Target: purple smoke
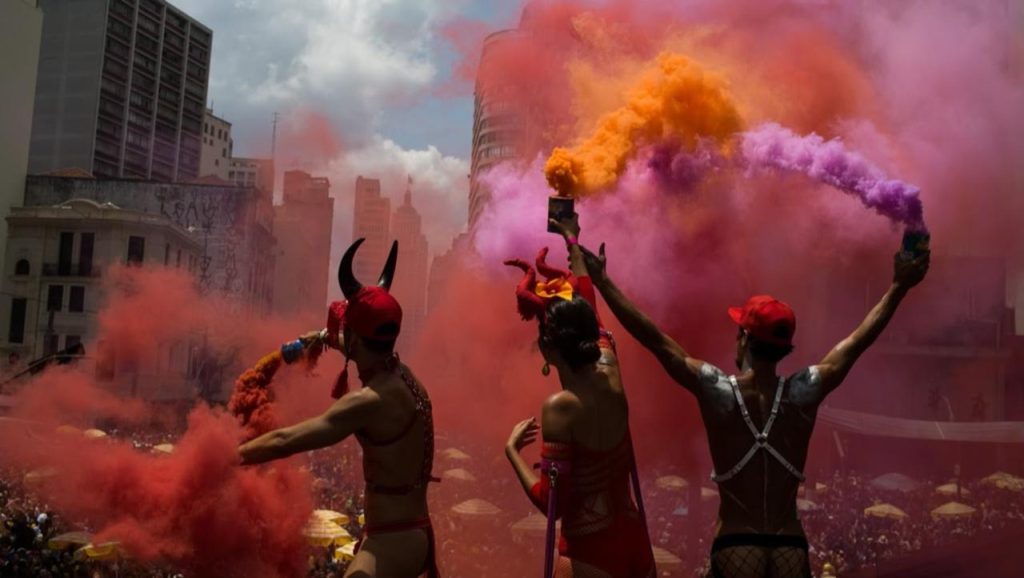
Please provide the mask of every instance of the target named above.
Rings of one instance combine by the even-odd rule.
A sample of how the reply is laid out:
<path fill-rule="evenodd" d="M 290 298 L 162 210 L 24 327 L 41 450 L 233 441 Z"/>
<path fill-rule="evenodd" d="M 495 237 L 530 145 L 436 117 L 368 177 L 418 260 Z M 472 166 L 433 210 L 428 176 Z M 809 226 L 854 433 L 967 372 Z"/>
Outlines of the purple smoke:
<path fill-rule="evenodd" d="M 693 152 L 686 151 L 678 141 L 667 141 L 651 147 L 647 162 L 647 166 L 656 182 L 667 191 L 684 192 L 692 189 L 710 172 L 724 166 L 724 160 L 712 142 L 701 141 Z"/>
<path fill-rule="evenodd" d="M 801 172 L 817 180 L 859 197 L 864 205 L 897 222 L 905 224 L 909 230 L 925 232 L 922 203 L 919 197 L 920 190 L 915 186 L 898 180 L 888 179 L 882 170 L 857 153 L 850 151 L 837 139 L 827 141 L 815 134 L 801 136 L 775 123 L 767 123 L 741 135 L 741 153 L 750 167 L 773 168 Z"/>

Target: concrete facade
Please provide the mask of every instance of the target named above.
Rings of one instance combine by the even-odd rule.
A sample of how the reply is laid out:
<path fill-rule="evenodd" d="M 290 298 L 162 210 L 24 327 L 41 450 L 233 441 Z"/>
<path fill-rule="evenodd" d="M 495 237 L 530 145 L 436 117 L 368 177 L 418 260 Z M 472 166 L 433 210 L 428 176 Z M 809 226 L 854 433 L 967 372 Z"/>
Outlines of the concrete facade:
<path fill-rule="evenodd" d="M 260 314 L 269 312 L 272 304 L 274 267 L 273 211 L 269 195 L 256 189 L 204 184 L 178 185 L 130 180 L 74 178 L 31 175 L 26 179 L 25 206 L 52 206 L 74 199 L 89 199 L 101 204 L 111 203 L 123 209 L 162 217 L 192 234 L 202 247 L 196 273 L 201 291 L 219 293 L 228 297 L 238 310 Z"/>
<path fill-rule="evenodd" d="M 25 178 L 27 171 L 37 71 L 43 24 L 43 13 L 35 0 L 9 0 L 0 3 L 0 69 L 4 70 L 0 77 L 0 144 L 0 271 L 4 271 L 4 261 L 7 232 L 6 216 L 11 207 L 18 206 L 22 203 Z"/>
<path fill-rule="evenodd" d="M 123 352 L 118 356 L 115 345 L 98 339 L 99 313 L 107 298 L 102 277 L 112 265 L 128 263 L 140 267 L 163 266 L 185 270 L 191 277 L 199 268 L 202 246 L 194 235 L 164 216 L 122 209 L 109 203 L 101 204 L 91 200 L 73 199 L 58 205 L 14 208 L 7 218 L 9 225 L 8 261 L 13 265 L 2 275 L 4 324 L 0 329 L 0 355 L 17 354 L 23 362 L 44 357 L 79 343 L 83 344 L 100 380 L 109 381 L 114 391 L 150 399 L 187 399 L 195 396 L 187 379 L 194 347 L 190 342 L 150 344 L 141 359 L 127 359 Z"/>
<path fill-rule="evenodd" d="M 302 171 L 287 171 L 284 175 L 283 205 L 274 206 L 274 232 L 277 240 L 274 285 L 274 312 L 281 315 L 312 314 L 320 322 L 328 301 L 328 286 L 336 284 L 336 276 L 332 270 L 330 259 L 334 209 L 334 199 L 330 197 L 330 183 L 327 178 L 314 177 Z"/>
<path fill-rule="evenodd" d="M 205 117 L 203 125 L 202 146 L 200 164 L 200 177 L 213 175 L 228 182 L 231 168 L 233 142 L 231 138 L 231 123 L 213 114 L 212 109 L 206 109 Z"/>
<path fill-rule="evenodd" d="M 45 15 L 36 89 L 28 173 L 44 173 L 76 166 L 101 177 L 150 179 L 165 182 L 193 180 L 199 176 L 202 128 L 208 84 L 212 31 L 162 0 L 41 0 Z"/>

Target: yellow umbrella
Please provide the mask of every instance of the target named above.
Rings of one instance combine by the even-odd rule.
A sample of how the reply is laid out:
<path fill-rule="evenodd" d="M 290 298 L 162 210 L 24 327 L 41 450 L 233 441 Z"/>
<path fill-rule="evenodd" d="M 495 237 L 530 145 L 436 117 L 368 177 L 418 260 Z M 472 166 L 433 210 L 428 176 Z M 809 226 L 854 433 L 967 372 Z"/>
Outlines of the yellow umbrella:
<path fill-rule="evenodd" d="M 803 512 L 809 512 L 817 510 L 819 507 L 814 501 L 801 498 L 796 499 L 796 504 L 798 511 Z"/>
<path fill-rule="evenodd" d="M 658 488 L 668 490 L 679 490 L 687 488 L 689 485 L 687 481 L 681 477 L 673 475 L 658 477 L 655 483 Z"/>
<path fill-rule="evenodd" d="M 982 483 L 998 488 L 1015 492 L 1020 492 L 1024 491 L 1024 479 L 1015 476 L 1005 472 L 997 472 L 982 479 Z"/>
<path fill-rule="evenodd" d="M 80 547 L 91 543 L 91 538 L 90 533 L 79 531 L 61 534 L 52 538 L 48 542 L 48 548 L 54 550 L 62 550 L 74 546 Z"/>
<path fill-rule="evenodd" d="M 482 499 L 471 499 L 451 507 L 451 511 L 462 516 L 473 517 L 489 517 L 500 513 L 501 511 L 498 507 Z"/>
<path fill-rule="evenodd" d="M 360 526 L 364 526 L 365 524 L 365 514 L 361 513 L 357 516 L 357 521 Z"/>
<path fill-rule="evenodd" d="M 459 468 L 460 469 L 453 469 L 443 472 L 442 477 L 444 479 L 450 479 L 454 480 L 472 482 L 476 481 L 476 477 L 467 470 Z"/>
<path fill-rule="evenodd" d="M 349 516 L 332 510 L 320 509 L 321 510 L 316 510 L 311 514 L 315 518 L 325 520 L 343 526 L 348 524 L 350 520 Z"/>
<path fill-rule="evenodd" d="M 656 566 L 660 568 L 666 568 L 677 567 L 682 564 L 682 560 L 670 552 L 658 547 L 653 547 L 652 550 Z"/>
<path fill-rule="evenodd" d="M 470 455 L 456 448 L 448 448 L 442 452 L 442 456 L 448 459 L 453 460 L 462 461 L 471 459 Z"/>
<path fill-rule="evenodd" d="M 334 559 L 337 561 L 350 561 L 354 559 L 356 542 L 352 541 L 335 549 L 334 554 Z"/>
<path fill-rule="evenodd" d="M 940 495 L 947 496 L 957 496 L 957 483 L 950 483 L 936 487 L 935 492 Z M 971 494 L 966 488 L 960 487 L 960 494 L 965 496 Z"/>
<path fill-rule="evenodd" d="M 948 518 L 961 518 L 973 516 L 977 509 L 970 506 L 957 502 L 949 502 L 931 511 L 931 515 L 933 519 Z"/>
<path fill-rule="evenodd" d="M 823 566 L 822 571 L 821 578 L 836 578 L 834 566 L 830 563 L 826 562 Z"/>
<path fill-rule="evenodd" d="M 97 429 L 93 428 L 84 431 L 83 434 L 87 439 L 99 439 L 107 437 L 109 435 L 104 431 Z"/>
<path fill-rule="evenodd" d="M 33 485 L 41 483 L 48 479 L 57 475 L 57 470 L 52 467 L 45 467 L 28 472 L 24 477 L 24 482 L 28 485 Z"/>
<path fill-rule="evenodd" d="M 519 520 L 511 525 L 510 528 L 514 533 L 535 534 L 542 534 L 546 532 L 547 526 L 547 516 L 537 513 L 531 513 L 531 514 Z"/>
<path fill-rule="evenodd" d="M 164 443 L 152 447 L 154 453 L 168 454 L 168 455 L 173 453 L 175 448 L 173 444 L 169 443 Z"/>
<path fill-rule="evenodd" d="M 326 547 L 333 544 L 341 545 L 355 540 L 349 533 L 349 532 L 337 524 L 329 521 L 312 516 L 302 531 L 302 534 L 312 546 Z"/>
<path fill-rule="evenodd" d="M 94 544 L 90 543 L 74 552 L 74 558 L 78 560 L 92 560 L 96 561 L 109 560 L 113 560 L 122 557 L 122 553 L 119 542 L 114 541 L 98 544 Z"/>
<path fill-rule="evenodd" d="M 65 434 L 82 435 L 82 430 L 70 425 L 65 424 L 56 428 L 56 432 L 61 434 Z"/>
<path fill-rule="evenodd" d="M 701 487 L 701 499 L 707 501 L 719 498 L 719 492 L 711 488 Z"/>
<path fill-rule="evenodd" d="M 867 508 L 863 511 L 865 516 L 898 520 L 902 520 L 908 517 L 908 516 L 905 512 L 893 505 L 885 503 L 880 503 Z"/>

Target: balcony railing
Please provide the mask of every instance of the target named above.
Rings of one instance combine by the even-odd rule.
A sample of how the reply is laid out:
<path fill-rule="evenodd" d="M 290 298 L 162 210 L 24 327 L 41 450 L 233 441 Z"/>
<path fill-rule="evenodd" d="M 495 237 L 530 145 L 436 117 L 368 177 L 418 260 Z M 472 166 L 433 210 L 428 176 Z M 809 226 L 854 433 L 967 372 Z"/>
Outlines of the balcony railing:
<path fill-rule="evenodd" d="M 101 276 L 101 270 L 94 266 L 84 266 L 78 263 L 69 264 L 49 263 L 44 263 L 42 267 L 42 277 L 74 277 L 97 278 Z"/>

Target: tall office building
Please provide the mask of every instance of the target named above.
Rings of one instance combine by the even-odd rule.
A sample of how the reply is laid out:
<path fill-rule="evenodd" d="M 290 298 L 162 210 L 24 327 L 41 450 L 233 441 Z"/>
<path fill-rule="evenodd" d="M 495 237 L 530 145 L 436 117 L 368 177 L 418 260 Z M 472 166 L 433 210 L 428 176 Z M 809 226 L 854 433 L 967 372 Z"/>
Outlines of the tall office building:
<path fill-rule="evenodd" d="M 390 232 L 391 206 L 390 199 L 382 196 L 379 179 L 368 179 L 360 176 L 356 178 L 355 193 L 355 203 L 353 215 L 353 241 L 360 238 L 367 239 L 358 252 L 353 268 L 355 275 L 364 283 L 372 283 L 376 281 L 386 260 L 391 240 Z M 399 259 L 399 268 L 403 260 Z"/>
<path fill-rule="evenodd" d="M 318 321 L 328 301 L 328 284 L 336 282 L 331 270 L 330 256 L 334 207 L 334 200 L 329 196 L 330 182 L 326 177 L 314 177 L 303 171 L 287 171 L 284 175 L 283 205 L 274 207 L 274 234 L 277 239 L 274 288 L 274 312 L 280 314 L 291 314 L 314 311 Z"/>
<path fill-rule="evenodd" d="M 165 182 L 190 181 L 200 176 L 201 139 L 207 93 L 212 36 L 211 30 L 163 0 L 41 0 L 45 16 L 36 90 L 29 164 L 29 173 L 43 173 L 76 166 L 101 177 L 139 178 Z"/>
<path fill-rule="evenodd" d="M 571 41 L 571 36 L 550 30 L 537 31 L 536 19 L 537 3 L 531 2 L 524 7 L 518 28 L 499 31 L 489 35 L 484 40 L 474 92 L 474 103 L 468 224 L 472 232 L 490 196 L 489 189 L 480 177 L 497 164 L 514 161 L 530 162 L 539 154 L 548 152 L 552 149 L 556 122 L 548 117 L 552 103 L 561 99 L 552 99 L 552 93 L 545 90 L 545 83 L 534 83 L 529 86 L 517 85 L 509 79 L 516 76 L 504 73 L 504 67 L 520 62 L 525 51 L 538 52 L 545 43 Z M 547 78 L 543 62 L 537 62 L 537 78 Z"/>
<path fill-rule="evenodd" d="M 403 344 L 413 344 L 422 327 L 426 312 L 428 253 L 428 243 L 422 232 L 422 223 L 421 216 L 412 204 L 411 178 L 404 196 L 404 203 L 395 210 L 391 224 L 391 234 L 399 244 L 399 264 L 394 281 L 392 292 L 401 304 L 403 311 Z"/>
<path fill-rule="evenodd" d="M 229 181 L 229 175 L 231 171 L 233 142 L 231 136 L 231 123 L 215 115 L 211 109 L 206 109 L 203 125 L 202 142 L 200 161 L 200 176 L 216 176 L 225 181 Z"/>
<path fill-rule="evenodd" d="M 7 222 L 5 218 L 11 208 L 22 204 L 28 163 L 29 147 L 37 70 L 43 23 L 43 14 L 36 0 L 8 0 L 0 3 L 0 93 L 0 181 L 0 277 L 6 277 L 14 271 L 5 267 L 5 245 L 7 237 Z"/>

